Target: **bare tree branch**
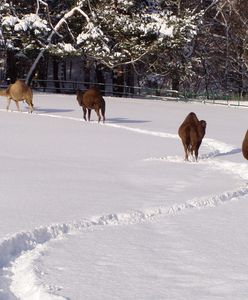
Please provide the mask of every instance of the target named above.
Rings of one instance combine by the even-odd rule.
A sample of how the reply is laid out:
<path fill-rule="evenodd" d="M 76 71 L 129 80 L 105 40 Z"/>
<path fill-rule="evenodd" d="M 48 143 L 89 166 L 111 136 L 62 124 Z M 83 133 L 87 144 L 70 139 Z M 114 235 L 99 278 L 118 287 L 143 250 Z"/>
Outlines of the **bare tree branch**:
<path fill-rule="evenodd" d="M 51 44 L 53 36 L 54 36 L 64 23 L 67 24 L 67 22 L 66 20 L 72 17 L 75 13 L 79 13 L 85 18 L 88 23 L 90 20 L 87 14 L 78 7 L 75 7 L 72 9 L 63 16 L 59 21 L 54 28 L 54 29 L 49 36 L 47 40 L 48 43 L 46 47 L 42 49 L 37 57 L 34 62 L 29 71 L 27 75 L 26 82 L 28 84 L 30 83 L 31 77 L 33 74 L 35 70 L 37 65 L 42 57 L 44 53 L 49 47 Z"/>

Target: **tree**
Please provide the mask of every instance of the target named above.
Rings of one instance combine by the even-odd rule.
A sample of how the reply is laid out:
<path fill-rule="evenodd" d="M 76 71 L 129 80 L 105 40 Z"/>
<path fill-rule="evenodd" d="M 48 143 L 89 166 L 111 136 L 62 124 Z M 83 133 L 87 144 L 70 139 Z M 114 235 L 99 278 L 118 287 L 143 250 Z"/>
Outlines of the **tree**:
<path fill-rule="evenodd" d="M 245 54 L 247 35 L 247 15 L 248 11 L 246 1 L 240 0 L 219 0 L 214 3 L 205 18 L 204 23 L 205 27 L 203 27 L 201 39 L 198 39 L 197 51 L 200 56 L 203 57 L 204 64 L 207 68 L 207 77 L 209 82 L 208 86 L 212 89 L 213 92 L 222 92 L 225 94 L 236 92 L 242 95 L 244 89 L 247 89 L 247 67 L 245 64 Z"/>
<path fill-rule="evenodd" d="M 110 68 L 126 64 L 143 64 L 147 70 L 152 70 L 156 72 L 164 72 L 159 57 L 160 53 L 164 54 L 163 58 L 169 53 L 169 64 L 176 65 L 172 62 L 179 56 L 173 53 L 180 53 L 182 48 L 191 40 L 195 33 L 195 25 L 196 18 L 187 11 L 182 15 L 173 15 L 173 8 L 169 6 L 162 8 L 162 1 L 153 1 L 119 0 L 112 1 L 102 0 L 63 1 L 62 5 L 60 1 L 44 1 L 40 0 L 23 2 L 14 0 L 12 2 L 5 0 L 1 11 L 2 30 L 5 37 L 6 47 L 29 55 L 40 51 L 28 73 L 27 82 L 31 79 L 39 61 L 46 51 L 59 55 L 83 55 L 96 60 Z M 32 9 L 35 2 L 37 7 Z"/>
<path fill-rule="evenodd" d="M 242 96 L 245 86 L 245 81 L 247 81 L 247 68 L 248 62 L 247 58 L 248 40 L 247 33 L 248 35 L 248 11 L 247 2 L 243 0 L 220 0 L 218 4 L 218 12 L 216 16 L 225 29 L 226 35 L 226 44 L 227 72 L 227 76 L 226 80 L 230 86 L 234 83 L 238 90 L 239 95 Z"/>

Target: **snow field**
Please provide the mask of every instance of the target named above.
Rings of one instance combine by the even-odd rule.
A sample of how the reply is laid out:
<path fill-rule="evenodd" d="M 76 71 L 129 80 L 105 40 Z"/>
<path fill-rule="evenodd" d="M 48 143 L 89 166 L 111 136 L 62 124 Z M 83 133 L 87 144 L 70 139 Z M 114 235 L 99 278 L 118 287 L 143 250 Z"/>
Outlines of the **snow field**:
<path fill-rule="evenodd" d="M 146 227 L 151 223 L 158 227 L 163 222 L 165 216 L 169 217 L 181 215 L 190 215 L 192 210 L 214 207 L 218 207 L 222 204 L 229 203 L 233 200 L 238 200 L 238 204 L 243 199 L 247 199 L 248 189 L 246 182 L 248 175 L 247 163 L 236 155 L 240 155 L 240 147 L 235 145 L 223 142 L 218 139 L 208 138 L 211 133 L 211 126 L 208 134 L 208 126 L 206 137 L 200 150 L 200 159 L 199 163 L 185 163 L 183 160 L 183 153 L 182 148 L 175 150 L 175 143 L 170 149 L 169 142 L 174 141 L 181 146 L 178 140 L 177 134 L 175 129 L 179 121 L 172 123 L 172 119 L 164 120 L 163 115 L 160 111 L 162 106 L 173 110 L 175 105 L 182 115 L 186 115 L 186 111 L 202 110 L 202 106 L 196 105 L 187 105 L 183 106 L 176 104 L 168 104 L 158 102 L 154 104 L 147 100 L 137 100 L 142 108 L 142 113 L 133 107 L 138 107 L 137 102 L 125 99 L 117 101 L 109 99 L 107 103 L 109 106 L 109 115 L 112 109 L 112 114 L 120 114 L 124 108 L 123 116 L 119 118 L 112 118 L 107 116 L 107 121 L 104 125 L 92 122 L 91 124 L 83 123 L 80 115 L 77 115 L 72 108 L 75 103 L 70 102 L 69 105 L 61 95 L 64 105 L 66 103 L 70 108 L 64 110 L 55 108 L 52 114 L 50 113 L 53 109 L 49 112 L 46 111 L 42 112 L 38 110 L 34 115 L 18 114 L 7 113 L 2 108 L 1 113 L 9 124 L 15 118 L 14 122 L 24 125 L 25 135 L 18 138 L 22 139 L 27 143 L 28 136 L 24 136 L 29 134 L 33 137 L 31 129 L 25 127 L 28 121 L 36 128 L 41 130 L 42 143 L 46 141 L 52 142 L 52 135 L 48 134 L 44 138 L 45 129 L 43 133 L 41 126 L 49 126 L 49 123 L 57 129 L 59 119 L 69 144 L 72 143 L 76 146 L 80 146 L 80 142 L 75 142 L 78 138 L 75 133 L 71 134 L 70 130 L 74 129 L 79 125 L 72 125 L 75 121 L 81 126 L 80 130 L 84 130 L 83 137 L 86 141 L 80 149 L 87 149 L 90 151 L 83 150 L 83 154 L 88 160 L 92 156 L 97 159 L 100 152 L 103 151 L 103 154 L 97 162 L 102 164 L 103 172 L 109 168 L 109 160 L 111 160 L 118 166 L 111 166 L 115 171 L 115 168 L 120 171 L 127 184 L 134 184 L 133 188 L 134 194 L 138 196 L 135 203 L 131 202 L 136 198 L 131 195 L 128 185 L 129 193 L 126 191 L 125 197 L 133 199 L 125 205 L 121 204 L 119 207 L 119 212 L 112 213 L 113 209 L 118 209 L 117 205 L 112 203 L 117 199 L 121 201 L 122 197 L 116 198 L 104 189 L 104 199 L 109 196 L 109 209 L 103 205 L 99 210 L 103 212 L 109 210 L 111 213 L 102 213 L 97 216 L 97 208 L 93 214 L 90 209 L 84 203 L 80 209 L 87 209 L 86 218 L 78 219 L 78 221 L 55 223 L 52 225 L 34 226 L 34 229 L 24 231 L 18 230 L 17 233 L 7 236 L 3 236 L 0 245 L 0 266 L 2 270 L 1 275 L 0 295 L 4 299 L 80 299 L 77 297 L 82 297 L 82 293 L 90 295 L 83 299 L 100 299 L 99 295 L 97 296 L 92 293 L 91 281 L 89 280 L 87 289 L 82 288 L 82 292 L 68 289 L 70 293 L 69 298 L 63 293 L 63 288 L 57 287 L 57 284 L 46 284 L 44 278 L 44 272 L 42 269 L 47 267 L 37 268 L 38 262 L 41 263 L 40 258 L 42 257 L 46 260 L 46 253 L 49 252 L 49 243 L 63 243 L 66 236 L 70 240 L 71 233 L 73 240 L 81 241 L 85 232 L 99 232 L 98 228 L 104 231 L 109 227 L 116 226 L 121 229 L 121 237 L 125 237 L 126 226 L 128 232 L 132 226 L 137 230 L 137 226 L 142 229 L 142 224 Z M 202 186 L 198 191 L 189 192 L 185 198 L 179 198 L 181 194 L 177 194 L 176 187 L 174 191 L 170 185 L 166 186 L 168 195 L 173 194 L 175 197 L 163 205 L 158 203 L 162 203 L 161 199 L 155 194 L 157 189 L 155 181 L 161 181 L 161 186 L 164 178 L 161 174 L 162 170 L 157 173 L 157 177 L 153 181 L 147 174 L 147 184 L 151 183 L 153 187 L 150 192 L 149 197 L 154 194 L 156 199 L 152 200 L 150 204 L 142 198 L 145 194 L 140 193 L 140 188 L 142 188 L 142 180 L 138 178 L 146 168 L 154 175 L 156 174 L 152 169 L 165 168 L 171 172 L 170 175 L 175 186 L 177 186 L 177 171 L 183 169 L 182 174 L 190 171 L 190 180 L 193 180 L 195 171 L 205 170 L 209 177 L 205 177 L 212 184 L 210 177 L 214 174 L 214 181 L 221 175 L 227 182 L 218 187 L 213 185 L 213 192 Z M 112 144 L 106 146 L 106 140 L 99 137 L 102 148 L 95 153 L 91 152 L 94 148 L 90 146 L 90 142 L 98 146 L 98 142 L 88 134 L 94 135 L 100 130 L 107 138 L 111 129 L 111 136 L 117 138 L 114 132 L 118 131 L 118 135 L 122 137 L 127 144 L 132 142 L 132 146 L 136 144 L 136 148 L 128 149 L 123 149 L 120 151 L 119 147 L 114 148 L 121 154 L 121 161 L 119 156 L 113 151 Z M 77 170 L 78 163 L 88 163 L 84 160 L 80 160 L 81 154 L 76 151 L 67 146 L 65 148 L 54 163 L 65 166 L 64 172 L 69 171 L 77 175 L 81 175 L 81 171 Z M 29 179 L 34 167 L 40 159 L 47 165 L 47 172 L 51 171 L 49 165 L 52 161 L 54 155 L 58 149 L 50 149 L 46 152 L 46 143 L 43 149 L 33 146 L 37 153 L 34 153 L 28 158 L 30 165 L 26 166 L 31 173 L 24 176 L 24 180 Z M 22 164 L 18 165 L 19 161 L 23 159 L 25 155 L 25 147 L 22 148 L 22 142 L 18 141 L 18 155 L 14 152 L 9 154 L 3 151 L 0 154 L 3 161 L 7 159 L 14 160 L 14 163 L 9 162 L 9 167 L 14 166 L 17 162 L 17 168 L 24 168 Z M 176 155 L 160 156 L 153 156 L 153 145 L 148 146 L 145 150 L 143 149 L 149 139 L 155 146 L 154 138 L 159 138 L 158 146 L 163 147 L 163 152 L 171 153 L 176 152 Z M 89 178 L 94 178 L 95 172 L 99 172 L 100 168 L 93 166 L 93 170 L 91 170 L 93 159 L 92 159 L 86 169 L 90 174 Z M 141 285 L 139 291 L 137 289 L 138 297 L 145 297 L 141 291 L 145 291 L 146 280 L 149 278 L 149 271 L 155 266 L 151 266 L 148 270 L 148 277 Z M 66 211 L 67 207 L 64 203 L 60 202 L 56 204 L 61 206 L 62 218 L 67 219 Z M 71 195 L 72 197 L 79 192 L 73 190 L 74 186 L 70 186 L 66 194 L 67 196 Z M 233 116 L 236 114 L 241 115 L 241 121 L 245 120 L 243 111 L 232 109 Z M 29 226 L 37 221 L 42 224 L 45 221 L 37 214 L 38 221 L 31 220 L 25 225 Z M 170 299 L 164 290 L 158 294 L 158 299 Z M 22 214 L 28 213 L 28 215 L 32 215 L 32 201 L 28 199 L 29 207 L 27 212 L 23 211 Z M 86 197 L 91 197 L 90 193 L 94 185 L 91 180 L 86 183 L 91 187 L 86 193 Z M 10 126 L 7 142 L 10 144 L 15 144 L 10 140 L 13 133 Z M 121 295 L 117 293 L 112 299 L 126 299 L 125 294 Z M 148 106 L 151 105 L 156 112 L 156 117 L 153 117 Z M 37 195 L 37 201 L 41 201 L 43 192 L 42 188 Z M 129 118 L 125 119 L 125 115 L 129 110 L 135 112 Z M 114 179 L 115 173 L 113 173 L 108 187 L 115 183 Z M 210 117 L 212 108 L 206 108 L 206 116 L 209 114 L 208 120 Z M 43 198 L 45 208 L 50 206 L 50 202 Z M 160 130 L 167 127 L 171 129 L 173 125 L 175 127 L 170 132 Z M 54 184 L 59 187 L 59 178 L 54 177 Z M 73 251 L 73 245 L 66 243 L 66 248 Z M 119 285 L 123 277 L 119 277 L 118 287 L 121 291 L 124 288 Z M 187 184 L 183 181 L 182 186 L 182 192 L 184 192 Z M 175 299 L 180 299 L 178 292 L 169 295 L 174 295 Z M 156 287 L 154 289 L 151 294 L 146 296 L 148 300 L 154 294 Z M 41 175 L 45 173 L 41 166 L 36 170 L 41 172 Z M 123 187 L 118 186 L 116 192 L 124 190 L 125 186 Z M 24 226 L 15 221 L 13 227 Z M 111 277 L 104 282 L 111 286 Z M 130 170 L 134 172 L 130 174 L 131 180 L 126 177 Z M 61 196 L 51 189 L 53 196 Z M 53 214 L 51 214 L 46 221 L 54 219 Z M 236 142 L 236 137 L 230 139 L 232 144 Z M 8 195 L 10 187 L 7 186 L 5 195 Z M 56 213 L 56 206 L 51 206 L 52 211 Z M 123 263 L 121 267 L 124 271 L 127 266 Z M 182 285 L 180 285 L 179 293 L 183 293 Z M 148 243 L 150 251 L 152 251 L 152 244 Z M 44 98 L 50 101 L 47 97 L 54 97 L 53 95 L 49 95 Z M 40 95 L 40 103 L 42 103 L 43 95 Z M 154 120 L 154 124 L 149 121 L 149 117 Z M 20 135 L 19 130 L 16 134 L 15 139 Z M 68 157 L 71 150 L 73 153 L 72 157 Z M 220 289 L 220 294 L 223 294 L 224 289 Z M 173 174 L 172 167 L 177 169 Z M 125 254 L 120 251 L 121 258 Z M 90 266 L 88 265 L 86 270 L 90 271 Z M 139 123 L 140 117 L 145 118 Z M 65 283 L 66 276 L 61 280 Z M 100 174 L 99 176 L 103 179 L 106 178 Z M 61 105 L 55 101 L 54 105 Z M 9 205 L 9 210 L 11 214 L 11 205 Z M 166 259 L 170 262 L 170 255 Z M 222 133 L 220 129 L 219 136 L 220 138 Z M 133 166 L 124 166 L 130 163 Z M 28 191 L 25 188 L 23 195 Z M 60 146 L 59 136 L 57 142 Z M 122 148 L 125 143 L 120 143 Z M 12 196 L 17 196 L 15 191 Z M 41 181 L 39 187 L 43 187 Z M 162 287 L 163 282 L 157 288 Z M 73 168 L 67 167 L 71 164 Z M 78 215 L 76 213 L 72 220 Z M 8 232 L 8 225 L 5 231 Z M 124 125 L 121 123 L 127 123 L 128 125 Z M 38 143 L 38 138 L 34 141 Z M 195 178 L 193 184 L 197 182 Z M 97 202 L 92 205 L 97 206 Z M 94 217 L 89 217 L 89 213 Z M 139 245 L 143 244 L 139 240 Z M 84 250 L 79 246 L 79 250 Z M 62 257 L 66 254 L 62 252 Z M 57 175 L 56 170 L 53 174 Z M 140 268 L 144 271 L 145 267 Z M 108 175 L 111 176 L 111 170 Z M 173 246 L 170 251 L 173 252 Z M 137 144 L 134 143 L 136 138 Z M 105 155 L 106 161 L 103 160 Z M 92 251 L 95 252 L 94 246 Z M 230 185 L 230 189 L 226 187 Z M 8 208 L 7 204 L 4 208 Z M 127 272 L 131 271 L 127 268 Z M 102 243 L 105 243 L 103 238 Z M 217 107 L 217 114 L 219 113 Z M 166 146 L 164 149 L 164 142 Z M 6 164 L 6 171 L 8 167 Z M 106 251 L 109 250 L 107 246 Z M 121 107 L 120 111 L 118 106 Z M 21 185 L 24 183 L 21 181 Z M 91 256 L 88 254 L 88 258 Z"/>

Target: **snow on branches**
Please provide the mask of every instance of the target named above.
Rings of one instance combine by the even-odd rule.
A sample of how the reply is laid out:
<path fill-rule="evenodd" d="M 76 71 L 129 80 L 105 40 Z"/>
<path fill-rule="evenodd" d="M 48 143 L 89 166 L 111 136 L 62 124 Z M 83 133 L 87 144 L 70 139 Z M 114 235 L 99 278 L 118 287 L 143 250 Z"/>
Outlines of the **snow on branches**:
<path fill-rule="evenodd" d="M 40 51 L 34 63 L 36 65 L 45 51 L 61 56 L 66 55 L 84 55 L 95 59 L 111 68 L 117 65 L 136 62 L 148 55 L 165 51 L 172 46 L 181 47 L 190 42 L 196 33 L 196 19 L 194 15 L 177 16 L 170 7 L 161 7 L 161 1 L 133 0 L 99 0 L 95 1 L 85 0 L 78 0 L 75 6 L 75 1 L 57 2 L 47 2 L 43 0 L 29 0 L 27 4 L 17 0 L 4 0 L 0 7 L 0 20 L 2 33 L 6 41 L 6 46 L 19 51 L 25 52 L 31 49 Z"/>
<path fill-rule="evenodd" d="M 25 32 L 29 31 L 33 31 L 37 34 L 38 34 L 45 31 L 45 32 L 49 32 L 51 30 L 48 26 L 48 22 L 46 20 L 42 20 L 37 14 L 27 14 L 29 15 L 25 15 L 21 18 L 20 18 L 13 16 L 7 16 L 3 17 L 2 26 L 6 28 L 7 30 L 11 31 L 13 30 L 17 32 L 23 31 Z"/>

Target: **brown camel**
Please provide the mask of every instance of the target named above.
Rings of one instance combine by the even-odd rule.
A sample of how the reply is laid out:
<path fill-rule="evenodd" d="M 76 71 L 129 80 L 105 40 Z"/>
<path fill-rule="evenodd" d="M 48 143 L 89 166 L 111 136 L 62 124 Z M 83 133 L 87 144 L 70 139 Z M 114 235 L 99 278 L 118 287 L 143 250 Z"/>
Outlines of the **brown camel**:
<path fill-rule="evenodd" d="M 101 112 L 103 120 L 104 123 L 105 119 L 105 101 L 102 96 L 100 91 L 97 88 L 93 87 L 83 92 L 79 90 L 77 92 L 77 100 L 80 106 L 82 106 L 83 112 L 83 116 L 86 122 L 86 113 L 88 108 L 88 121 L 90 121 L 91 111 L 93 109 L 94 109 L 98 117 L 98 122 L 102 121 L 101 120 L 101 117 L 100 112 Z"/>
<path fill-rule="evenodd" d="M 32 103 L 33 98 L 33 94 L 31 88 L 25 84 L 26 83 L 20 80 L 15 80 L 17 81 L 13 84 L 10 84 L 7 88 L 7 89 L 0 92 L 0 95 L 8 97 L 7 98 L 7 105 L 6 109 L 9 110 L 9 108 L 11 100 L 15 101 L 18 112 L 19 110 L 20 112 L 19 101 L 25 100 L 29 107 L 31 114 L 33 111 L 33 101 Z"/>
<path fill-rule="evenodd" d="M 206 130 L 206 121 L 203 120 L 199 121 L 195 113 L 191 112 L 187 116 L 179 128 L 178 133 L 182 141 L 185 153 L 185 160 L 188 161 L 189 154 L 191 154 L 193 158 L 194 158 L 197 162 L 199 149 Z"/>
<path fill-rule="evenodd" d="M 248 131 L 247 129 L 246 134 L 243 141 L 242 146 L 242 153 L 244 157 L 244 158 L 248 160 Z"/>

